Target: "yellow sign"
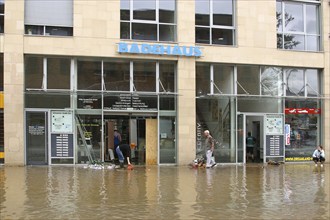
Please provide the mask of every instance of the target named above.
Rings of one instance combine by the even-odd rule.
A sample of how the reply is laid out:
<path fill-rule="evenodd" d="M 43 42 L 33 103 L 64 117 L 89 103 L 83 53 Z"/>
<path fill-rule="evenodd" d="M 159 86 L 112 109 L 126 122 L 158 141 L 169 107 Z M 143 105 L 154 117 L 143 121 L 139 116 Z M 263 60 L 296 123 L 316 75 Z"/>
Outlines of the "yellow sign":
<path fill-rule="evenodd" d="M 0 92 L 0 108 L 3 109 L 4 107 L 4 96 L 3 92 Z"/>
<path fill-rule="evenodd" d="M 311 161 L 314 159 L 311 157 L 286 157 L 285 160 L 286 161 L 288 162 L 293 161 Z"/>

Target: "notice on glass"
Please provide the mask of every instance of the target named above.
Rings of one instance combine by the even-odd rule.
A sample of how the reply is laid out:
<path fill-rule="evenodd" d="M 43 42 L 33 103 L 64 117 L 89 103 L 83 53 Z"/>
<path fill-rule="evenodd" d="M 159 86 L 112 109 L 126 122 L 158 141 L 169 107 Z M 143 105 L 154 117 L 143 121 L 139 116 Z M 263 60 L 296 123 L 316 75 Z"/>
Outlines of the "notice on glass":
<path fill-rule="evenodd" d="M 271 135 L 282 135 L 283 133 L 283 116 L 281 115 L 266 115 L 266 134 Z"/>
<path fill-rule="evenodd" d="M 30 125 L 32 126 L 28 126 L 28 130 L 30 135 L 38 136 L 39 135 L 44 135 L 45 133 L 45 128 L 44 126 L 34 125 L 36 126 Z"/>
<path fill-rule="evenodd" d="M 72 133 L 73 131 L 73 115 L 72 111 L 52 111 L 51 125 L 52 133 Z"/>

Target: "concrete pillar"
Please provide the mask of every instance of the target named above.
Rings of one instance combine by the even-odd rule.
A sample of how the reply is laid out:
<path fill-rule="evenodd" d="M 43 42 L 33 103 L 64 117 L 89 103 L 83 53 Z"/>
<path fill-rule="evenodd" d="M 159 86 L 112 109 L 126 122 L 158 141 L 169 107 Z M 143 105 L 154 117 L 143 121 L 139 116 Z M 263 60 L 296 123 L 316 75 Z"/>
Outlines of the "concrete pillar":
<path fill-rule="evenodd" d="M 24 1 L 6 1 L 5 10 L 12 13 L 6 13 L 5 17 L 4 52 L 4 125 L 5 123 L 4 137 L 5 165 L 24 165 L 24 130 L 23 126 L 24 114 L 24 67 L 23 37 L 24 31 Z"/>
<path fill-rule="evenodd" d="M 177 145 L 178 149 L 178 165 L 186 165 L 194 159 L 196 150 L 196 123 L 195 90 L 195 57 L 179 57 L 178 60 L 177 72 L 178 86 L 178 119 L 177 123 L 178 127 L 178 141 Z M 177 11 L 179 12 L 177 18 L 178 32 L 178 42 L 180 42 L 180 46 L 191 46 L 195 44 L 195 1 L 177 0 Z"/>

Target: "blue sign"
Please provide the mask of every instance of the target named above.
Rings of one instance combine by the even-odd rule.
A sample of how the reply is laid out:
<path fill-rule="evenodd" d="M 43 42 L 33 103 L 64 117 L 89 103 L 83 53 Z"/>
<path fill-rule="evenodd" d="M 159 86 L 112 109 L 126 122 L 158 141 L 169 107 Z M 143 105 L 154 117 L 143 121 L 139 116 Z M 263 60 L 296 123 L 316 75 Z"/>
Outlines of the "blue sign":
<path fill-rule="evenodd" d="M 151 44 L 123 43 L 119 43 L 118 46 L 118 52 L 121 53 L 142 54 L 163 55 L 177 56 L 198 57 L 202 56 L 202 52 L 200 47 L 190 46 L 167 45 L 157 44 Z"/>
<path fill-rule="evenodd" d="M 290 128 L 290 124 L 285 124 L 285 145 L 290 145 L 290 136 L 291 132 L 290 134 L 291 129 Z"/>

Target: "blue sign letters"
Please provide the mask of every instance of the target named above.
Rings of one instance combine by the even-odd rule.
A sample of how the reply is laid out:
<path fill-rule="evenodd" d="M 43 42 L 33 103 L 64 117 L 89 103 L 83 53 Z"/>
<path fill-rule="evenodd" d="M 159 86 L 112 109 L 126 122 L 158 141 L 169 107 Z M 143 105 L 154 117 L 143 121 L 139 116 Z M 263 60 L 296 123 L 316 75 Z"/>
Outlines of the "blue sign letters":
<path fill-rule="evenodd" d="M 194 57 L 198 57 L 202 56 L 202 52 L 200 47 L 190 46 L 179 46 L 177 45 L 173 46 L 169 45 L 153 44 L 144 44 L 130 43 L 132 44 L 126 43 L 119 43 L 118 46 L 118 52 L 121 53 L 143 54 L 162 55 L 183 56 Z"/>

